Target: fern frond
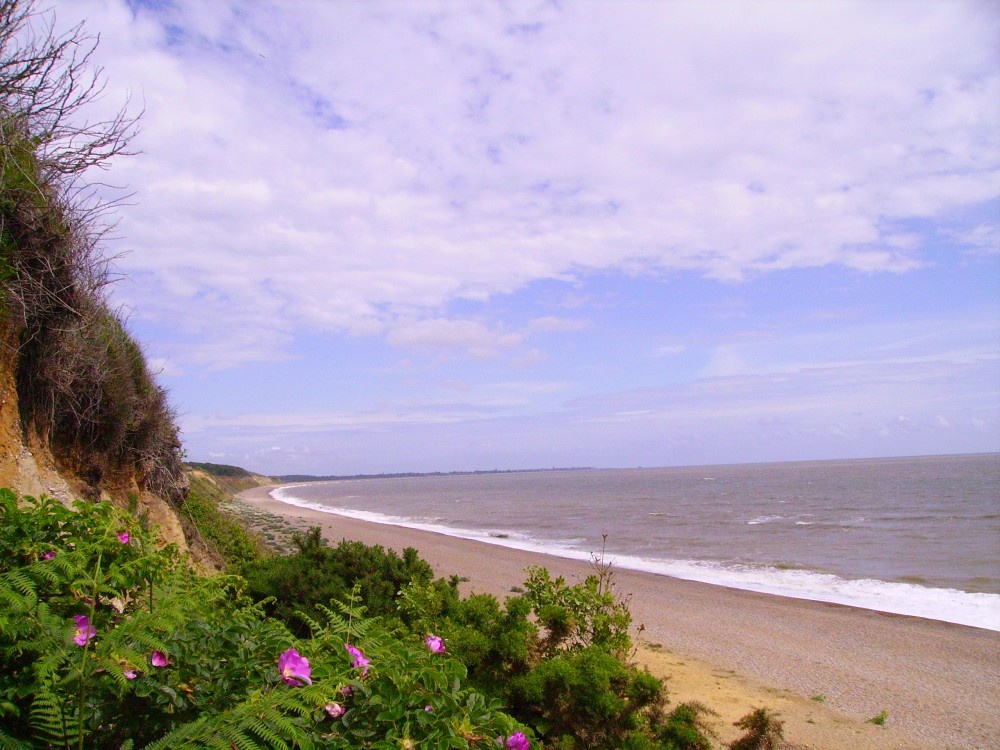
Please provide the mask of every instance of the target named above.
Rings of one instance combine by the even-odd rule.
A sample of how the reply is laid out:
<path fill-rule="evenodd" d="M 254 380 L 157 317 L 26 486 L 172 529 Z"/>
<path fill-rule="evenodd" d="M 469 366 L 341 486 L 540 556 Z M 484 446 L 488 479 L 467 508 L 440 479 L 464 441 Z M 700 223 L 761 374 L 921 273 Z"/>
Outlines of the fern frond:
<path fill-rule="evenodd" d="M 52 747 L 67 747 L 69 732 L 63 711 L 64 697 L 42 690 L 36 694 L 31 706 L 30 723 L 36 733 L 47 740 L 47 744 Z"/>
<path fill-rule="evenodd" d="M 214 738 L 210 746 L 222 749 L 235 747 L 239 750 L 260 750 L 263 746 L 258 744 L 255 739 L 248 735 L 245 731 L 238 727 L 225 727 L 219 736 Z"/>
<path fill-rule="evenodd" d="M 289 745 L 271 727 L 262 717 L 249 717 L 247 729 L 252 732 L 260 738 L 268 742 L 270 747 L 282 750 L 289 750 Z M 273 722 L 278 723 L 274 720 L 280 717 L 267 716 Z"/>
<path fill-rule="evenodd" d="M 33 750 L 33 745 L 15 738 L 5 733 L 1 727 L 0 730 L 0 750 Z"/>
<path fill-rule="evenodd" d="M 207 737 L 211 730 L 206 730 L 207 718 L 202 718 L 180 726 L 157 740 L 144 746 L 143 750 L 173 750 L 177 748 L 190 747 L 200 744 L 199 741 Z"/>
<path fill-rule="evenodd" d="M 14 569 L 4 573 L 3 577 L 12 589 L 16 591 L 33 603 L 37 601 L 37 585 L 33 579 L 25 569 Z"/>

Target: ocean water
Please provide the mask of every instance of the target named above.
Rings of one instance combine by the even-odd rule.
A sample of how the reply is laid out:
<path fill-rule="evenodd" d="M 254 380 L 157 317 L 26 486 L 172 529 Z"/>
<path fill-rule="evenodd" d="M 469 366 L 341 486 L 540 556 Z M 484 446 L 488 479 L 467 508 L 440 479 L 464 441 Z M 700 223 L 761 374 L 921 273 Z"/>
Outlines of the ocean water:
<path fill-rule="evenodd" d="M 283 487 L 272 492 L 277 500 L 365 520 L 427 530 L 494 544 L 587 560 L 600 551 L 616 566 L 748 590 L 837 603 L 1000 630 L 1000 454 L 641 469 L 564 470 L 340 480 Z"/>

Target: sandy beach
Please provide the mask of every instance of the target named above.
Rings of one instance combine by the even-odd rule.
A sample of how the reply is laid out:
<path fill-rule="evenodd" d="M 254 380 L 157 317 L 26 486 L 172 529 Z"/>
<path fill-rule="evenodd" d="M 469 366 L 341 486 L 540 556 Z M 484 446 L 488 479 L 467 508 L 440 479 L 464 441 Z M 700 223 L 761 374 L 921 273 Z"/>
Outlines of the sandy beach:
<path fill-rule="evenodd" d="M 636 628 L 644 624 L 636 659 L 658 676 L 667 677 L 671 703 L 698 699 L 719 713 L 713 724 L 724 742 L 738 735 L 731 722 L 762 705 L 780 713 L 789 747 L 819 750 L 926 750 L 1000 748 L 1000 633 L 936 621 L 761 594 L 617 568 L 615 578 L 620 592 L 628 595 Z M 241 493 L 239 500 L 305 528 L 318 525 L 331 544 L 347 538 L 398 550 L 415 546 L 440 577 L 456 574 L 468 579 L 462 590 L 493 594 L 502 599 L 524 580 L 524 568 L 538 564 L 573 581 L 592 572 L 587 563 L 409 529 L 359 521 L 286 504 L 269 497 L 269 487 Z M 882 727 L 867 721 L 883 712 L 889 716 Z"/>

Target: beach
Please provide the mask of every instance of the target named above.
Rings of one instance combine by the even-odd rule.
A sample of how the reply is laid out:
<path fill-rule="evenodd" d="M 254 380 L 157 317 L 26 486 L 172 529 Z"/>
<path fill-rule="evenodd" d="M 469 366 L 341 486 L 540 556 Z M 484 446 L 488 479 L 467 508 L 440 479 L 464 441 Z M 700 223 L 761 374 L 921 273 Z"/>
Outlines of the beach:
<path fill-rule="evenodd" d="M 614 573 L 619 593 L 628 596 L 640 647 L 635 659 L 657 676 L 666 677 L 671 703 L 698 700 L 719 713 L 712 723 L 724 742 L 738 735 L 731 723 L 755 708 L 767 706 L 780 714 L 790 748 L 874 750 L 1000 748 L 1000 633 L 937 621 L 739 590 L 619 568 Z M 463 593 L 490 593 L 502 599 L 523 582 L 527 566 L 540 565 L 575 582 L 592 571 L 588 563 L 412 529 L 366 522 L 285 504 L 272 498 L 267 487 L 241 493 L 239 500 L 303 528 L 317 525 L 332 544 L 346 538 L 399 551 L 414 546 L 440 576 L 461 575 Z M 884 726 L 867 721 L 886 712 Z"/>

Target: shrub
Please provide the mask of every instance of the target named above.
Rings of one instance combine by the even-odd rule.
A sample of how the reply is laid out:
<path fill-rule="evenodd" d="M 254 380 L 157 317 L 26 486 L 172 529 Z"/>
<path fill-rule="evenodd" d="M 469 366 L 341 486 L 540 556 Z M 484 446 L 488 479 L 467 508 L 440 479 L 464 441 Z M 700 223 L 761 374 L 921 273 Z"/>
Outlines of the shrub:
<path fill-rule="evenodd" d="M 735 726 L 746 731 L 743 735 L 732 742 L 728 746 L 729 750 L 776 750 L 783 737 L 783 723 L 771 712 L 765 708 L 759 708 L 735 722 Z"/>
<path fill-rule="evenodd" d="M 466 665 L 470 684 L 502 700 L 512 715 L 533 728 L 548 748 L 628 748 L 632 750 L 707 750 L 710 746 L 699 717 L 705 712 L 699 705 L 679 706 L 669 715 L 665 713 L 666 692 L 661 681 L 629 663 L 631 617 L 625 601 L 614 593 L 612 569 L 595 560 L 595 574 L 573 585 L 541 568 L 529 568 L 523 596 L 509 597 L 503 606 L 489 594 L 459 598 L 456 580 L 411 583 L 403 589 L 398 603 L 403 621 L 416 632 L 432 631 L 445 637 L 449 651 Z"/>
<path fill-rule="evenodd" d="M 599 563 L 597 573 L 588 577 L 581 583 L 570 585 L 561 577 L 553 579 L 546 569 L 536 566 L 528 567 L 528 577 L 524 585 L 526 597 L 547 633 L 544 643 L 545 650 L 550 654 L 564 648 L 575 649 L 593 645 L 602 647 L 622 657 L 631 649 L 629 630 L 631 616 L 626 601 L 616 596 L 613 590 L 613 577 L 610 567 Z"/>
<path fill-rule="evenodd" d="M 708 736 L 715 736 L 702 718 L 706 715 L 717 715 L 714 711 L 697 702 L 688 702 L 677 705 L 664 719 L 660 725 L 654 727 L 654 734 L 664 750 L 711 750 L 712 746 Z"/>
<path fill-rule="evenodd" d="M 570 748 L 618 748 L 633 735 L 641 735 L 647 727 L 646 709 L 661 706 L 665 696 L 661 682 L 647 673 L 631 668 L 600 646 L 588 646 L 572 651 L 563 651 L 539 662 L 528 674 L 513 681 L 510 690 L 513 712 L 532 726 L 544 728 L 546 737 L 551 738 L 556 746 Z"/>
<path fill-rule="evenodd" d="M 411 548 L 405 549 L 402 557 L 379 546 L 370 547 L 355 541 L 342 541 L 335 547 L 328 547 L 317 526 L 303 534 L 296 534 L 293 538 L 298 550 L 292 555 L 268 558 L 244 567 L 243 574 L 247 581 L 246 593 L 256 600 L 264 602 L 267 613 L 281 620 L 297 634 L 306 634 L 307 628 L 302 613 L 310 617 L 318 617 L 318 605 L 329 605 L 331 601 L 346 601 L 356 586 L 370 616 L 396 616 L 396 595 L 404 585 L 414 580 L 428 582 L 433 574 L 431 567 Z"/>
<path fill-rule="evenodd" d="M 202 577 L 192 573 L 173 547 L 154 552 L 150 534 L 109 503 L 79 504 L 71 510 L 50 499 L 25 499 L 21 506 L 9 490 L 0 493 L 0 748 L 70 748 L 289 747 L 496 748 L 498 739 L 525 730 L 499 709 L 498 703 L 463 685 L 465 667 L 445 654 L 434 653 L 417 637 L 403 638 L 366 616 L 353 598 L 337 612 L 321 606 L 322 621 L 310 619 L 311 637 L 297 640 L 280 621 L 266 617 L 260 605 L 240 596 L 240 579 L 229 576 Z M 363 666 L 344 649 L 345 642 L 367 653 Z"/>

